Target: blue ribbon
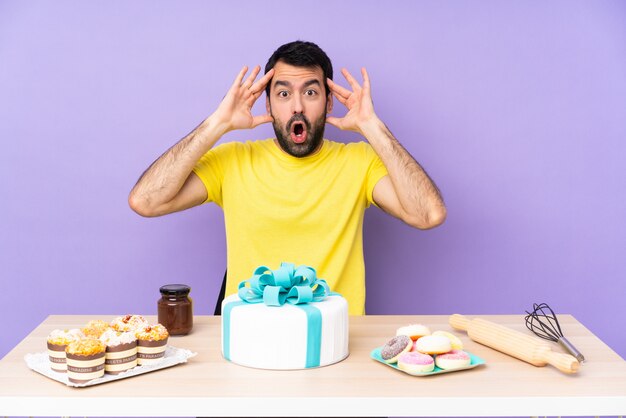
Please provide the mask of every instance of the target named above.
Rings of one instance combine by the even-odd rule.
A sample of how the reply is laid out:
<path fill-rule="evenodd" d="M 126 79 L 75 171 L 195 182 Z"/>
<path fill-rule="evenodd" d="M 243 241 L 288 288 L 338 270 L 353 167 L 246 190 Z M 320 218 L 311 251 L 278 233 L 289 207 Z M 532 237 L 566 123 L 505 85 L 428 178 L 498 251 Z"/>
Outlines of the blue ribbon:
<path fill-rule="evenodd" d="M 240 301 L 232 301 L 225 305 L 222 313 L 223 323 L 223 349 L 224 357 L 229 361 L 231 361 L 230 356 L 230 313 L 232 309 L 238 306 L 244 305 L 247 303 Z"/>
<path fill-rule="evenodd" d="M 268 306 L 281 306 L 287 303 L 295 305 L 323 301 L 330 293 L 330 289 L 325 280 L 317 278 L 315 269 L 308 266 L 300 266 L 296 269 L 294 264 L 283 262 L 278 270 L 272 270 L 265 266 L 261 266 L 256 269 L 250 279 L 243 281 L 239 284 L 238 294 L 241 300 L 250 303 L 264 303 Z"/>
<path fill-rule="evenodd" d="M 328 295 L 338 295 L 331 291 L 325 280 L 317 278 L 315 269 L 308 266 L 300 266 L 296 269 L 294 264 L 283 262 L 278 270 L 272 270 L 265 266 L 258 267 L 251 278 L 240 283 L 238 293 L 241 300 L 227 303 L 224 308 L 223 319 L 224 344 L 223 349 L 225 358 L 230 361 L 230 313 L 233 308 L 247 304 L 264 303 L 268 306 L 281 306 L 287 303 L 295 305 L 307 314 L 307 347 L 305 367 L 308 368 L 320 366 L 321 348 L 322 320 L 321 310 L 308 303 L 323 301 Z"/>

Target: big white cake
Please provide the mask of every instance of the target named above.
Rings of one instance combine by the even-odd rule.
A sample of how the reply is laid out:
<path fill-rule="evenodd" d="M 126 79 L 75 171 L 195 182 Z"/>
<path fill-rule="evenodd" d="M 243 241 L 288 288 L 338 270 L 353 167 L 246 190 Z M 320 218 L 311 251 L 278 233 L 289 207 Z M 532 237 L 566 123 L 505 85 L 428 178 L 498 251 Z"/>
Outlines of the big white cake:
<path fill-rule="evenodd" d="M 287 303 L 281 306 L 268 306 L 262 303 L 248 303 L 243 301 L 235 294 L 226 298 L 222 304 L 222 354 L 228 360 L 244 366 L 266 369 L 302 369 L 329 365 L 345 359 L 348 355 L 348 303 L 341 295 L 331 295 L 321 301 L 295 305 Z"/>

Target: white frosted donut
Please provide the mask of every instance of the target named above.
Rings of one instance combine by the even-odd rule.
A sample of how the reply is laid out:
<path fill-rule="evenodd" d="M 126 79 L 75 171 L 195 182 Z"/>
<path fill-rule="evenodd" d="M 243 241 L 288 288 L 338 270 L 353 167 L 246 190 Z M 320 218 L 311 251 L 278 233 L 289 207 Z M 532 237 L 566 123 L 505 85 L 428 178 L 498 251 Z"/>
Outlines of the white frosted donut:
<path fill-rule="evenodd" d="M 469 355 L 465 352 L 461 350 L 452 350 L 451 352 L 442 354 L 436 356 L 435 361 L 436 366 L 444 370 L 448 370 L 460 368 L 468 366 L 471 364 L 471 359 Z"/>
<path fill-rule="evenodd" d="M 415 342 L 415 351 L 417 351 L 426 354 L 439 354 L 446 353 L 452 350 L 451 343 L 449 339 L 443 336 L 436 336 L 428 335 L 430 336 L 425 336 L 419 339 Z"/>
<path fill-rule="evenodd" d="M 421 324 L 413 324 L 398 328 L 396 334 L 397 336 L 402 335 L 406 335 L 410 337 L 414 341 L 424 336 L 432 334 L 429 328 Z"/>
<path fill-rule="evenodd" d="M 453 350 L 461 350 L 463 349 L 463 345 L 460 339 L 455 335 L 451 333 L 445 331 L 441 331 L 439 330 L 434 332 L 430 335 L 436 336 L 435 335 L 443 336 L 449 339 L 451 343 L 451 346 Z"/>
<path fill-rule="evenodd" d="M 398 359 L 398 368 L 410 374 L 417 374 L 430 372 L 434 370 L 435 364 L 433 358 L 429 355 L 416 352 L 408 352 L 400 355 Z"/>

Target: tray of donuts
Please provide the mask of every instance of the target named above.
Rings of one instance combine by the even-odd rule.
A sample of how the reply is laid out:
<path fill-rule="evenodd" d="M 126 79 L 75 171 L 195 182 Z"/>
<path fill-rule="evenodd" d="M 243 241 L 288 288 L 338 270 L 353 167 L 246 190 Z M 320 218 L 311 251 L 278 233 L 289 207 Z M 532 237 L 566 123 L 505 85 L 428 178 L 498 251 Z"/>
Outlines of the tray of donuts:
<path fill-rule="evenodd" d="M 437 331 L 431 332 L 427 326 L 420 324 L 413 324 L 396 329 L 396 336 L 392 338 L 384 345 L 375 349 L 371 353 L 371 358 L 383 364 L 413 376 L 427 376 L 470 369 L 486 364 L 483 359 L 464 350 L 461 340 L 453 334 L 445 331 Z"/>

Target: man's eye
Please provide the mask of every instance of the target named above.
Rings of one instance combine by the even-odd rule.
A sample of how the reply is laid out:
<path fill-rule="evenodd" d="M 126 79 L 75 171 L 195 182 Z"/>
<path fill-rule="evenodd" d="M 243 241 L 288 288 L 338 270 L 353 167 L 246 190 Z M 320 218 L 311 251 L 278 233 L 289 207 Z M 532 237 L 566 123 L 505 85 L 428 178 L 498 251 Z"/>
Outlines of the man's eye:
<path fill-rule="evenodd" d="M 279 93 L 278 91 L 278 96 L 283 98 L 288 96 L 288 92 L 286 91 L 280 91 Z"/>
<path fill-rule="evenodd" d="M 309 96 L 313 96 L 317 94 L 316 90 L 310 89 L 305 92 L 305 95 Z"/>

